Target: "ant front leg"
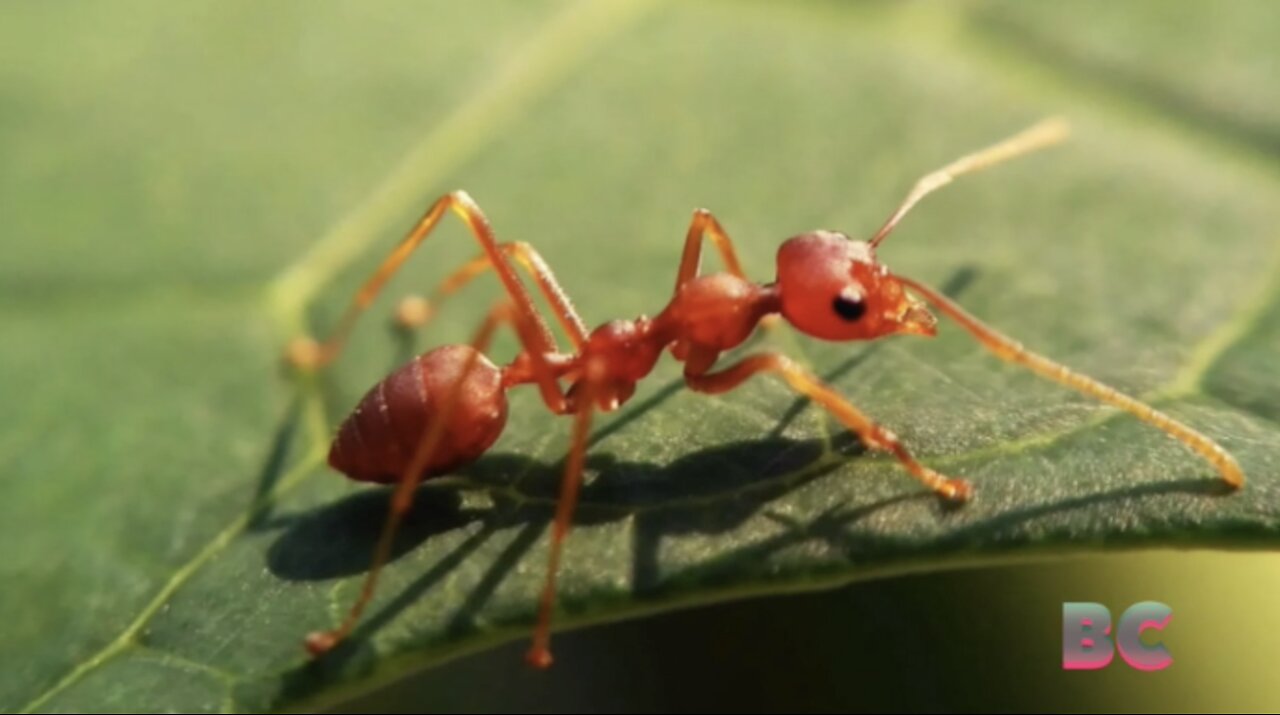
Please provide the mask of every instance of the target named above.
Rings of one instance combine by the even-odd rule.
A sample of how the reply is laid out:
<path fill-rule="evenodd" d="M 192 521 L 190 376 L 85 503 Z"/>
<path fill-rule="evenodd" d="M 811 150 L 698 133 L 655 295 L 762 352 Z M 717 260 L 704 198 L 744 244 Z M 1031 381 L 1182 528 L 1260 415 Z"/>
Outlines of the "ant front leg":
<path fill-rule="evenodd" d="M 1232 489 L 1243 488 L 1245 481 L 1245 474 L 1236 459 L 1210 438 L 1160 411 L 1094 379 L 1072 370 L 1061 364 L 1028 350 L 1020 344 L 984 323 L 945 296 L 920 282 L 897 276 L 902 283 L 922 296 L 937 309 L 955 321 L 990 351 L 1001 359 L 1027 368 L 1039 375 L 1130 413 L 1139 419 L 1162 430 L 1199 454 L 1218 470 L 1223 482 Z"/>
<path fill-rule="evenodd" d="M 893 433 L 875 422 L 835 391 L 788 357 L 774 353 L 762 353 L 745 358 L 739 362 L 716 372 L 699 374 L 685 373 L 686 383 L 695 391 L 711 394 L 727 393 L 758 373 L 769 372 L 777 374 L 793 389 L 818 403 L 862 440 L 867 446 L 892 453 L 909 473 L 937 494 L 951 501 L 965 501 L 971 496 L 971 487 L 966 480 L 947 477 L 919 463 Z"/>

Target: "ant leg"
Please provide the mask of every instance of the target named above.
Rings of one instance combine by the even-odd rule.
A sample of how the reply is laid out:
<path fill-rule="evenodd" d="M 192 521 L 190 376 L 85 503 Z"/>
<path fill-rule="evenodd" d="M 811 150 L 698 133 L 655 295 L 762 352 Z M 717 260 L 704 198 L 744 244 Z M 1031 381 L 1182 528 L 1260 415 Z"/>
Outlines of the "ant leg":
<path fill-rule="evenodd" d="M 532 245 L 524 242 L 501 243 L 499 247 L 534 279 L 543 297 L 548 301 L 555 316 L 572 343 L 575 350 L 580 350 L 585 342 L 587 329 L 549 266 Z M 481 254 L 462 265 L 440 282 L 427 298 L 412 296 L 403 300 L 397 310 L 397 321 L 406 328 L 418 328 L 430 320 L 437 312 L 440 304 L 471 281 L 493 266 L 487 254 Z"/>
<path fill-rule="evenodd" d="M 886 222 L 868 242 L 874 248 L 887 236 L 904 216 L 924 197 L 964 174 L 976 172 L 1002 162 L 1060 142 L 1067 137 L 1070 129 L 1064 120 L 1057 118 L 1044 120 L 1029 128 L 992 146 L 964 156 L 949 164 L 922 177 L 913 187 L 907 196 Z"/>
<path fill-rule="evenodd" d="M 487 255 L 481 254 L 460 266 L 442 280 L 427 297 L 411 294 L 403 298 L 397 306 L 395 313 L 395 323 L 406 330 L 424 327 L 436 314 L 440 303 L 478 276 L 489 269 L 491 265 Z"/>
<path fill-rule="evenodd" d="M 1162 412 L 1093 379 L 1071 370 L 1067 367 L 1026 349 L 1022 345 L 985 324 L 948 298 L 916 281 L 897 276 L 898 280 L 916 292 L 971 333 L 981 344 L 1003 360 L 1024 366 L 1040 375 L 1131 413 L 1140 419 L 1164 431 L 1198 453 L 1218 469 L 1224 482 L 1232 488 L 1241 488 L 1245 481 L 1244 473 L 1237 461 L 1213 440 Z"/>
<path fill-rule="evenodd" d="M 757 373 L 772 372 L 783 378 L 791 388 L 817 402 L 849 429 L 855 433 L 870 447 L 891 452 L 910 474 L 942 497 L 956 501 L 966 500 L 971 495 L 971 487 L 966 480 L 947 477 L 919 463 L 892 432 L 879 425 L 836 392 L 791 359 L 777 353 L 763 353 L 747 357 L 735 364 L 713 373 L 693 374 L 685 372 L 686 383 L 695 391 L 711 394 L 724 393 L 737 387 Z"/>
<path fill-rule="evenodd" d="M 556 595 L 556 583 L 563 543 L 570 528 L 584 469 L 585 456 L 595 404 L 595 394 L 602 366 L 593 364 L 589 367 L 577 393 L 573 395 L 575 416 L 571 447 L 567 458 L 562 480 L 561 493 L 557 503 L 547 570 L 531 647 L 526 656 L 527 663 L 538 668 L 547 668 L 554 662 L 550 650 L 550 626 Z"/>
<path fill-rule="evenodd" d="M 306 647 L 316 657 L 330 650 L 349 635 L 372 598 L 378 578 L 389 558 L 395 535 L 403 518 L 410 509 L 425 466 L 442 439 L 467 379 L 481 355 L 486 352 L 496 328 L 505 323 L 514 325 L 523 340 L 532 332 L 526 327 L 522 328 L 521 319 L 509 302 L 504 301 L 489 312 L 470 344 L 474 349 L 466 363 L 453 389 L 449 390 L 441 404 L 441 411 L 429 424 L 393 494 L 389 514 L 378 541 L 370 570 L 366 577 L 359 596 L 342 623 L 335 629 L 310 633 L 306 639 Z M 533 359 L 534 369 L 540 383 L 549 383 L 559 396 L 558 404 L 548 405 L 562 413 L 565 409 L 565 399 L 543 357 Z"/>
<path fill-rule="evenodd" d="M 699 271 L 703 241 L 709 237 L 730 273 L 744 280 L 747 279 L 739 261 L 730 238 L 717 219 L 706 209 L 696 209 L 688 229 L 680 263 L 675 287 L 676 293 L 686 283 L 696 277 Z"/>
<path fill-rule="evenodd" d="M 451 210 L 466 224 L 489 258 L 522 321 L 535 327 L 531 348 L 540 353 L 551 353 L 554 343 L 552 336 L 528 293 L 500 248 L 488 219 L 470 196 L 465 191 L 454 191 L 439 198 L 358 291 L 331 337 L 319 343 L 308 337 L 296 339 L 289 347 L 288 357 L 297 367 L 314 368 L 328 363 L 336 357 L 360 314 L 370 305 L 387 281 L 437 225 L 447 210 Z"/>
<path fill-rule="evenodd" d="M 701 257 L 704 240 L 709 238 L 719 254 L 729 273 L 745 281 L 749 280 L 743 270 L 730 237 L 718 220 L 708 209 L 700 208 L 695 211 L 687 233 L 673 293 L 678 294 L 684 285 L 699 275 Z M 773 329 L 778 325 L 780 316 L 772 313 L 761 318 L 759 325 L 766 329 Z M 684 354 L 685 346 L 677 344 L 671 347 L 672 354 L 678 357 Z"/>

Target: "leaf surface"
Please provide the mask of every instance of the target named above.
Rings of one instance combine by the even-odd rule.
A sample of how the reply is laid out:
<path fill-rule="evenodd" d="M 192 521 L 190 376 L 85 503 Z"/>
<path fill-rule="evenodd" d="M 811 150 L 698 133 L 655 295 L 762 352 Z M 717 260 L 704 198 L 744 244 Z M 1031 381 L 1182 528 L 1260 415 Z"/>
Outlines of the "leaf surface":
<path fill-rule="evenodd" d="M 1051 114 L 1066 114 L 1077 128 L 1070 144 L 964 180 L 921 203 L 879 253 L 894 270 L 942 287 L 972 311 L 1031 347 L 1155 404 L 1224 443 L 1251 477 L 1244 493 L 1223 496 L 1208 465 L 1154 429 L 998 361 L 948 323 L 936 339 L 896 338 L 869 344 L 822 344 L 779 329 L 749 345 L 792 354 L 901 436 L 925 463 L 975 483 L 975 502 L 946 509 L 883 455 L 865 452 L 822 413 L 767 377 L 717 399 L 688 393 L 668 360 L 623 409 L 596 422 L 586 485 L 560 577 L 562 628 L 739 596 L 812 588 L 904 571 L 1120 546 L 1213 545 L 1273 548 L 1280 540 L 1280 285 L 1276 153 L 1262 59 L 1270 34 L 1150 33 L 1102 53 L 1091 25 L 1064 23 L 1062 7 L 995 4 L 892 6 L 485 2 L 389 5 L 375 17 L 362 5 L 156 5 L 146 9 L 9 5 L 0 24 L 0 203 L 9 249 L 0 269 L 3 395 L 0 454 L 8 484 L 0 508 L 3 633 L 0 708 L 9 711 L 123 710 L 248 711 L 307 706 L 527 632 L 536 604 L 569 422 L 550 419 L 529 389 L 513 393 L 509 429 L 487 457 L 422 493 L 353 647 L 308 667 L 300 639 L 337 621 L 359 588 L 387 505 L 387 491 L 351 484 L 322 464 L 331 431 L 366 390 L 413 350 L 466 339 L 498 293 L 492 279 L 468 288 L 412 346 L 390 336 L 384 320 L 399 295 L 423 290 L 477 250 L 457 224 L 446 224 L 392 282 L 334 370 L 317 383 L 291 381 L 277 366 L 284 341 L 303 326 L 325 332 L 359 283 L 436 195 L 467 188 L 506 240 L 529 240 L 542 251 L 590 323 L 657 312 L 669 293 L 691 209 L 710 207 L 732 234 L 749 273 L 768 281 L 779 240 L 816 227 L 869 234 L 920 174 Z M 1275 26 L 1276 10 L 1264 3 L 1180 9 L 1239 27 Z M 1098 5 L 1100 26 L 1125 38 L 1163 5 Z M 1188 55 L 1234 57 L 1224 94 Z"/>

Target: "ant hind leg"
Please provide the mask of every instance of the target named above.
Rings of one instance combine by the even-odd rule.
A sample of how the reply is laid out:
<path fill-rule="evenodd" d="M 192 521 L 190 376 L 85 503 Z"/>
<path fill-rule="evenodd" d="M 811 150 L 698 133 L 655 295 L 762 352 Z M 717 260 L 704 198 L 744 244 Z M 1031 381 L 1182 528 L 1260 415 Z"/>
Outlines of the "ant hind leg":
<path fill-rule="evenodd" d="M 533 278 L 560 325 L 567 335 L 575 350 L 581 349 L 586 340 L 587 329 L 550 267 L 532 245 L 524 242 L 510 242 L 500 244 L 501 251 L 516 261 L 516 265 Z M 426 297 L 410 295 L 399 302 L 395 315 L 396 322 L 402 329 L 419 329 L 436 315 L 442 303 L 473 280 L 493 267 L 490 257 L 483 253 L 460 266 L 442 280 Z"/>
<path fill-rule="evenodd" d="M 449 438 L 447 431 L 454 413 L 465 398 L 462 389 L 468 385 L 468 379 L 487 350 L 493 335 L 499 325 L 513 321 L 511 304 L 504 301 L 490 311 L 470 344 L 471 348 L 458 376 L 440 403 L 440 410 L 427 421 L 422 438 L 418 441 L 406 466 L 399 475 L 391 500 L 388 516 L 377 543 L 369 572 L 366 576 L 360 594 L 345 618 L 338 627 L 330 630 L 313 632 L 306 637 L 305 645 L 313 656 L 319 656 L 333 649 L 351 633 L 373 596 L 378 579 L 390 556 L 395 537 L 401 523 L 411 508 L 416 490 L 422 479 L 427 466 Z"/>
<path fill-rule="evenodd" d="M 488 219 L 470 196 L 465 191 L 454 191 L 439 198 L 359 289 L 330 337 L 320 342 L 308 336 L 297 338 L 290 343 L 286 357 L 296 367 L 309 370 L 322 367 L 336 358 L 359 317 L 370 305 L 390 278 L 436 227 L 446 212 L 451 210 L 466 224 L 496 271 L 520 321 L 533 326 L 531 348 L 541 353 L 552 352 L 554 340 L 525 287 L 520 281 L 497 240 Z"/>

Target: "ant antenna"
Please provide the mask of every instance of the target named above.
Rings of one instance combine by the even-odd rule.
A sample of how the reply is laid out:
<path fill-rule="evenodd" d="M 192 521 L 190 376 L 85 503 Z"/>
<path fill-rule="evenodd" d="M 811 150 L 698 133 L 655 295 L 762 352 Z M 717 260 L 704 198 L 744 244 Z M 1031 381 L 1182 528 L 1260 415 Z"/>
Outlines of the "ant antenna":
<path fill-rule="evenodd" d="M 944 167 L 922 177 L 886 222 L 868 242 L 872 248 L 878 246 L 915 204 L 932 192 L 948 184 L 960 175 L 975 172 L 1016 157 L 1057 143 L 1065 139 L 1071 131 L 1065 119 L 1054 117 L 1042 121 L 1018 134 L 986 148 L 962 157 Z"/>

